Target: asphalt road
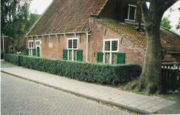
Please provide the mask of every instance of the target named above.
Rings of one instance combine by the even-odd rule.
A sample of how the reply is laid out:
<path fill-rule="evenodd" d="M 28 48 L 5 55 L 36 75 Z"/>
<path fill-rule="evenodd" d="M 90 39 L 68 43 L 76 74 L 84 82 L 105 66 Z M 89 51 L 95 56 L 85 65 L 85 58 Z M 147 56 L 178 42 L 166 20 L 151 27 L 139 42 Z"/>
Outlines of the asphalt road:
<path fill-rule="evenodd" d="M 48 87 L 15 77 L 7 74 L 1 73 L 1 114 L 4 115 L 112 115 L 131 114 L 125 110 L 121 110 L 117 108 L 104 105 L 101 104 L 94 101 L 92 101 L 67 93 Z"/>

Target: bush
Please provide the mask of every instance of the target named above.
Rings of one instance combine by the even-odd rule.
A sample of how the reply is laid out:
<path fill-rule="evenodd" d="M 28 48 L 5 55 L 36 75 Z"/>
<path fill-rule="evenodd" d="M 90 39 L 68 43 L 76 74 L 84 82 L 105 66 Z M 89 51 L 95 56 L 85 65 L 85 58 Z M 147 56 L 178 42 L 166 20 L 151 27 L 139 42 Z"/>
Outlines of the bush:
<path fill-rule="evenodd" d="M 137 65 L 113 65 L 97 64 L 85 63 L 77 62 L 63 61 L 44 59 L 36 57 L 31 57 L 19 55 L 19 62 L 18 64 L 27 68 L 35 69 L 37 70 L 51 73 L 67 77 L 74 79 L 90 82 L 94 82 L 104 84 L 108 84 L 117 85 L 118 83 L 122 83 L 127 82 L 139 76 L 141 71 L 141 67 Z M 12 55 L 7 55 L 10 56 L 12 59 Z"/>
<path fill-rule="evenodd" d="M 1 59 L 4 59 L 4 52 L 1 52 Z"/>
<path fill-rule="evenodd" d="M 6 62 L 7 61 L 14 64 L 19 65 L 19 56 L 15 54 L 4 54 L 4 58 Z"/>

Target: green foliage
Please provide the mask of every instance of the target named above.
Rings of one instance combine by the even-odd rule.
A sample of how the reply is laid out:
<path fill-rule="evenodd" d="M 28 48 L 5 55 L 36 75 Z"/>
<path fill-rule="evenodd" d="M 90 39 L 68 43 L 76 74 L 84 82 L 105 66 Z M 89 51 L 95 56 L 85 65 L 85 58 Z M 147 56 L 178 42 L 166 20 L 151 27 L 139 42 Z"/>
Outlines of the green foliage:
<path fill-rule="evenodd" d="M 176 25 L 176 29 L 179 30 L 179 34 L 180 32 L 180 19 L 179 17 L 178 24 Z M 180 6 L 178 9 L 180 13 Z"/>
<path fill-rule="evenodd" d="M 1 51 L 1 59 L 4 59 L 4 52 Z"/>
<path fill-rule="evenodd" d="M 7 61 L 14 64 L 19 65 L 19 56 L 15 54 L 4 54 L 4 58 L 6 62 Z"/>
<path fill-rule="evenodd" d="M 171 29 L 173 27 L 169 24 L 172 23 L 167 19 L 169 18 L 163 18 L 161 22 L 161 26 L 167 29 Z"/>
<path fill-rule="evenodd" d="M 40 16 L 35 14 L 31 14 L 29 13 L 29 9 L 30 1 L 32 0 L 23 1 L 25 0 L 1 0 L 1 30 L 2 28 L 1 32 L 14 40 L 12 45 L 15 50 L 19 51 L 25 48 L 25 45 L 21 43 L 21 40 L 23 40 L 24 36 L 29 30 L 34 23 L 39 17 Z"/>
<path fill-rule="evenodd" d="M 118 85 L 116 84 L 127 82 L 131 80 L 140 75 L 141 69 L 141 67 L 137 65 L 109 65 L 99 64 L 83 63 L 77 62 L 63 61 L 44 59 L 36 57 L 32 57 L 19 55 L 19 63 L 14 63 L 17 64 L 18 64 L 24 67 L 33 69 L 37 70 L 51 73 L 63 76 L 65 76 L 69 78 L 80 80 L 88 82 L 94 82 L 104 84 Z M 9 58 L 13 59 L 13 61 L 15 57 L 16 62 L 18 60 L 16 55 L 10 54 L 6 54 L 6 61 L 12 62 Z"/>
<path fill-rule="evenodd" d="M 2 14 L 1 18 L 2 28 L 3 26 L 2 30 L 2 34 L 3 33 L 13 38 L 17 38 L 23 35 L 24 35 L 24 34 L 27 30 L 26 24 L 28 19 L 29 11 L 28 13 L 29 6 L 29 2 L 25 2 L 20 0 L 2 0 L 1 3 L 1 10 Z"/>

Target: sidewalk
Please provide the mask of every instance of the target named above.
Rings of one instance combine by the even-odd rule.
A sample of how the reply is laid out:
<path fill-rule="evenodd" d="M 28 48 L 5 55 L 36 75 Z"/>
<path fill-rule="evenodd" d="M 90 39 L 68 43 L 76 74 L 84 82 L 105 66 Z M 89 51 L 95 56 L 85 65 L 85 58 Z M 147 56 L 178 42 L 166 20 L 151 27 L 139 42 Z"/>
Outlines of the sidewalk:
<path fill-rule="evenodd" d="M 128 110 L 141 113 L 160 113 L 158 112 L 163 113 L 162 110 L 173 107 L 176 103 L 176 102 L 164 99 L 159 97 L 153 96 L 146 96 L 133 93 L 120 90 L 110 87 L 100 85 L 92 84 L 85 82 L 78 81 L 59 76 L 33 70 L 24 68 L 17 66 L 1 61 L 1 70 L 2 72 L 14 75 L 18 77 L 32 81 L 48 86 L 68 92 L 74 94 L 90 99 L 98 101 L 107 104 L 127 109 Z"/>

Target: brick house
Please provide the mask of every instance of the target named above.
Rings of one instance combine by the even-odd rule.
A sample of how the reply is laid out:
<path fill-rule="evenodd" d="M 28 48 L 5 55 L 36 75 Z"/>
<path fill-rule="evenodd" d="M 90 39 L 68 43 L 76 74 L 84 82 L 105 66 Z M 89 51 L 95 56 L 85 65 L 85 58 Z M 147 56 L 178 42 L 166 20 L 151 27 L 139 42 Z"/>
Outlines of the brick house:
<path fill-rule="evenodd" d="M 145 48 L 145 37 L 144 32 L 137 32 L 137 20 L 141 13 L 134 0 L 54 0 L 48 9 L 44 14 L 33 27 L 27 36 L 27 46 L 29 50 L 29 55 L 39 56 L 45 58 L 64 60 L 77 61 L 89 62 L 94 63 L 117 64 L 121 63 L 132 64 L 136 64 L 143 65 Z M 180 61 L 180 36 L 173 33 L 164 29 L 161 29 L 161 40 L 164 57 L 161 59 L 164 61 Z M 174 52 L 177 55 L 173 55 Z"/>

